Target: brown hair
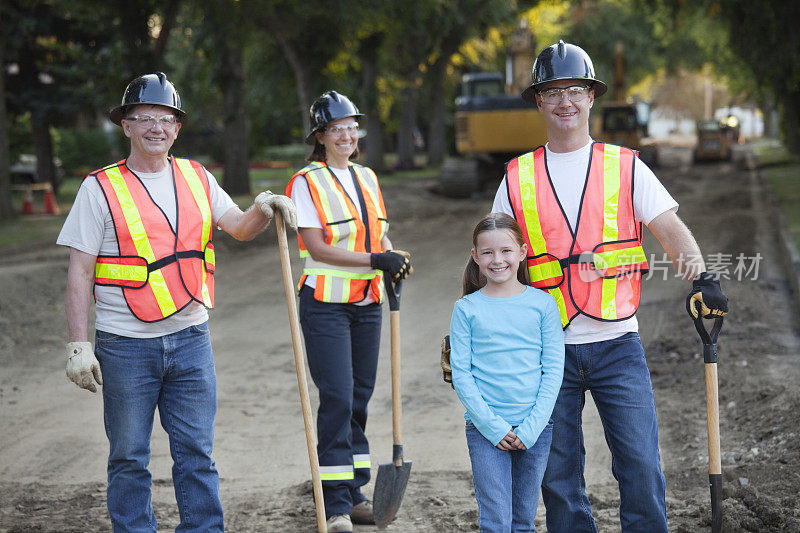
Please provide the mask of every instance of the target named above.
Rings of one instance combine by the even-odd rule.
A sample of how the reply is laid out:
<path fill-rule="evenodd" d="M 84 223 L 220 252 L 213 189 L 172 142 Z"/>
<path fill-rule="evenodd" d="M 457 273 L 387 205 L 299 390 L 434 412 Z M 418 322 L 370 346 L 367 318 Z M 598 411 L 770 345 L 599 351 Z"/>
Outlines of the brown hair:
<path fill-rule="evenodd" d="M 318 161 L 321 162 L 326 162 L 326 150 L 324 145 L 322 144 L 315 138 L 315 144 L 312 152 L 306 159 L 307 161 L 312 162 Z M 349 160 L 355 160 L 359 155 L 359 151 L 357 143 L 356 146 L 352 154 L 350 155 Z"/>
<path fill-rule="evenodd" d="M 522 246 L 525 242 L 521 228 L 515 219 L 504 213 L 491 213 L 478 222 L 473 232 L 473 247 L 477 247 L 477 237 L 484 232 L 494 230 L 507 230 L 511 233 L 518 245 Z M 473 293 L 483 287 L 486 283 L 486 279 L 480 272 L 479 267 L 470 254 L 469 259 L 464 271 L 462 285 L 462 296 Z M 524 285 L 530 285 L 527 261 L 523 259 L 518 266 L 517 277 L 518 281 Z"/>

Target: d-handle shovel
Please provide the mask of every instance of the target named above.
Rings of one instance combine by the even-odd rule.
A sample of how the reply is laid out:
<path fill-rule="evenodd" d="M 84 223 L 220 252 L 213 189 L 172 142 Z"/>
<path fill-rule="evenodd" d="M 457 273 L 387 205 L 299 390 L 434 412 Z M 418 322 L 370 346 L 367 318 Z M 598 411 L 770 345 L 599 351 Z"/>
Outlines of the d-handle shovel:
<path fill-rule="evenodd" d="M 299 320 L 295 298 L 291 269 L 291 264 L 284 221 L 280 212 L 275 210 L 275 220 L 278 236 L 279 251 L 289 318 L 299 392 L 304 423 L 316 511 L 317 523 L 317 532 L 322 533 L 327 533 L 327 527 L 316 443 L 316 439 L 305 370 L 305 361 L 301 337 Z"/>
<path fill-rule="evenodd" d="M 384 283 L 389 301 L 391 326 L 391 366 L 392 388 L 393 436 L 393 457 L 391 463 L 380 464 L 373 493 L 373 512 L 376 525 L 380 528 L 385 528 L 394 518 L 401 505 L 409 477 L 412 463 L 403 459 L 403 450 L 401 434 L 402 399 L 401 395 L 400 378 L 401 371 L 400 356 L 399 302 L 401 289 L 401 282 L 394 285 L 388 276 L 384 275 Z"/>
<path fill-rule="evenodd" d="M 717 364 L 717 340 L 723 324 L 723 317 L 716 317 L 710 334 L 706 329 L 700 311 L 700 305 L 698 301 L 697 306 L 698 316 L 694 319 L 694 323 L 703 343 L 703 353 L 705 365 L 705 377 L 709 459 L 709 482 L 712 514 L 711 527 L 712 533 L 720 533 L 722 529 L 722 480 L 719 425 L 719 410 Z"/>

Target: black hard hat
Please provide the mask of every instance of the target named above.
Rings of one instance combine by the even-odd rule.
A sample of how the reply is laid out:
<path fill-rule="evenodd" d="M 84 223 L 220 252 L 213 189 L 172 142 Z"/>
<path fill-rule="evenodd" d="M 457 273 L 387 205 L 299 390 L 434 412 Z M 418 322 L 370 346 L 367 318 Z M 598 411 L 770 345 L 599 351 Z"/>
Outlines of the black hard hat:
<path fill-rule="evenodd" d="M 353 102 L 347 97 L 335 91 L 327 91 L 320 96 L 310 107 L 310 119 L 311 131 L 305 139 L 306 144 L 314 145 L 315 141 L 315 132 L 324 128 L 327 124 L 340 119 L 350 117 L 363 117 Z"/>
<path fill-rule="evenodd" d="M 128 107 L 141 104 L 160 105 L 173 109 L 177 113 L 179 120 L 185 121 L 187 117 L 186 113 L 182 111 L 180 98 L 172 83 L 168 81 L 165 74 L 161 72 L 140 76 L 129 83 L 125 90 L 121 104 L 110 111 L 109 116 L 110 120 L 117 125 L 121 125 L 120 121 L 124 118 Z"/>
<path fill-rule="evenodd" d="M 542 51 L 536 59 L 532 69 L 532 84 L 521 93 L 522 99 L 535 104 L 535 95 L 539 87 L 545 83 L 557 80 L 570 79 L 585 80 L 593 90 L 595 97 L 600 97 L 608 90 L 605 83 L 595 78 L 595 74 L 592 61 L 588 54 L 580 47 L 560 40 L 557 44 L 552 45 Z"/>

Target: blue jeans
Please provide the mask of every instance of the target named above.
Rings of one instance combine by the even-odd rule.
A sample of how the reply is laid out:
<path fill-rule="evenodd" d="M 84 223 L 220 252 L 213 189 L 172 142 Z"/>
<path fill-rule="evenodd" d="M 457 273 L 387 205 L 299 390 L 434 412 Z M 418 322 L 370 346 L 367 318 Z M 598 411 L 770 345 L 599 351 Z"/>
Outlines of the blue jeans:
<path fill-rule="evenodd" d="M 534 519 L 537 511 L 539 492 L 546 465 L 553 432 L 553 425 L 552 421 L 546 426 L 533 446 L 526 450 L 503 451 L 496 447 L 479 432 L 469 420 L 466 424 L 466 435 L 472 467 L 475 494 L 479 509 L 479 519 L 480 531 L 489 533 L 528 532 L 535 531 Z"/>
<path fill-rule="evenodd" d="M 313 296 L 313 289 L 305 287 L 301 290 L 299 312 L 311 376 L 319 392 L 319 405 L 317 417 L 318 454 L 326 515 L 351 514 L 353 506 L 367 499 L 359 489 L 370 480 L 370 466 L 369 445 L 365 432 L 368 404 L 374 389 L 378 362 L 382 316 L 381 306 L 376 303 L 360 306 L 353 304 L 318 302 Z"/>
<path fill-rule="evenodd" d="M 150 458 L 150 443 L 156 407 L 163 427 L 168 435 L 173 462 L 172 477 L 181 521 L 175 531 L 223 531 L 223 516 L 219 493 L 219 477 L 211 456 L 216 408 L 216 378 L 207 322 L 163 337 L 147 338 L 132 338 L 96 331 L 95 351 L 104 377 L 103 392 L 105 429 L 109 442 L 107 503 L 114 532 L 156 532 L 157 524 L 151 501 L 151 475 L 147 468 Z"/>
<path fill-rule="evenodd" d="M 585 452 L 581 423 L 586 391 L 590 391 L 600 416 L 612 458 L 612 473 L 619 484 L 621 528 L 623 532 L 667 532 L 665 497 L 665 479 L 660 467 L 657 421 L 653 391 L 642 345 L 637 333 L 628 333 L 615 339 L 587 344 L 566 345 L 565 369 L 562 384 L 553 414 L 554 425 L 553 440 L 542 487 L 542 494 L 546 509 L 547 529 L 549 533 L 597 532 L 585 486 L 584 472 Z"/>

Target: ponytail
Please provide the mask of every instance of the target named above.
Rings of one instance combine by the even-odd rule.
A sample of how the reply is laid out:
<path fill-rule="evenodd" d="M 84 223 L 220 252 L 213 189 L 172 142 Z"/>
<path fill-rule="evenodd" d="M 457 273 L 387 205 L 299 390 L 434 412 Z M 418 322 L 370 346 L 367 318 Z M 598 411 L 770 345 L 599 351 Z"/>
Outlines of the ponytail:
<path fill-rule="evenodd" d="M 464 271 L 462 285 L 462 297 L 477 291 L 487 283 L 485 277 L 480 272 L 478 266 L 470 254 L 470 256 Z"/>

